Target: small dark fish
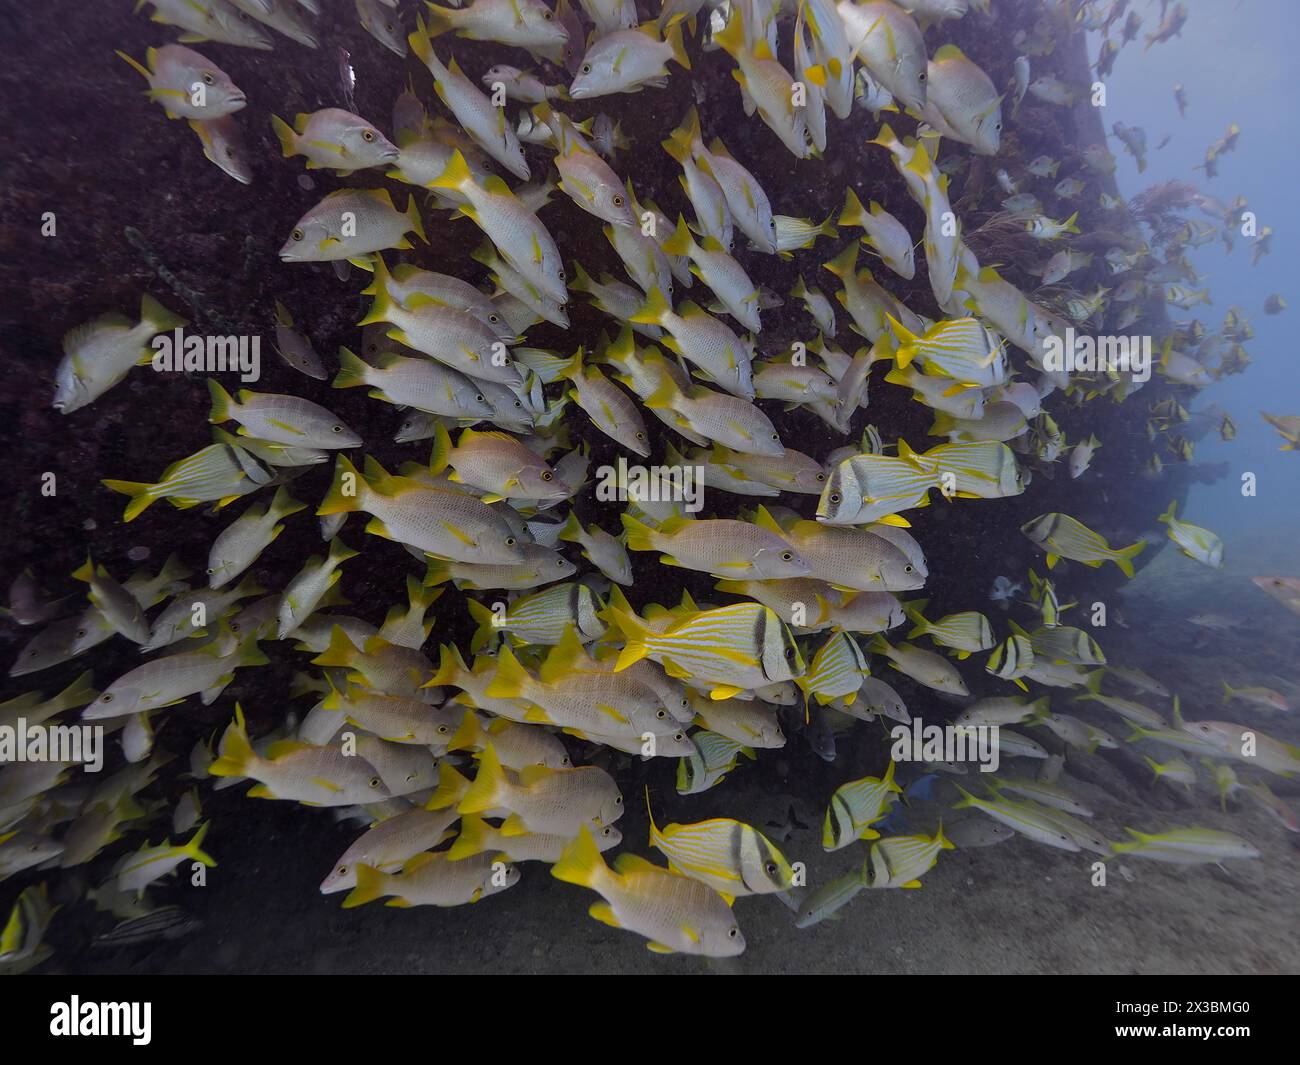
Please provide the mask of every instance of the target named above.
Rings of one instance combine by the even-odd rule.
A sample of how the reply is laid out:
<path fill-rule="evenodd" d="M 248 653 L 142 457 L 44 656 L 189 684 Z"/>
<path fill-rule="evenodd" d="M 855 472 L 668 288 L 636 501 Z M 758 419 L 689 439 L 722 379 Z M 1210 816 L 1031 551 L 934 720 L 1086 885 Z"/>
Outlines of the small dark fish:
<path fill-rule="evenodd" d="M 68 598 L 52 601 L 45 600 L 30 570 L 25 569 L 16 576 L 9 589 L 9 608 L 0 612 L 23 627 L 46 622 L 61 615 Z"/>
<path fill-rule="evenodd" d="M 177 906 L 164 906 L 143 916 L 121 922 L 110 931 L 94 938 L 91 945 L 97 947 L 117 948 L 162 940 L 167 941 L 182 938 L 201 927 L 203 922 Z"/>

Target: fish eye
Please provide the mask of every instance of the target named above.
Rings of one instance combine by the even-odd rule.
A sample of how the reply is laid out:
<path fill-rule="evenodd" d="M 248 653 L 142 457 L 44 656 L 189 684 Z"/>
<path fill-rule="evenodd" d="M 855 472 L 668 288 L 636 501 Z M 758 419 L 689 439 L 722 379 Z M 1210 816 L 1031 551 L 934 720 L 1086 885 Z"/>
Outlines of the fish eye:
<path fill-rule="evenodd" d="M 914 572 L 913 566 L 909 564 L 904 567 L 904 573 L 910 574 Z"/>
<path fill-rule="evenodd" d="M 362 139 L 368 142 L 373 142 L 375 139 L 375 134 L 373 130 L 367 129 L 362 132 Z"/>
<path fill-rule="evenodd" d="M 607 826 L 602 829 L 602 835 L 605 837 L 609 837 L 613 829 L 609 826 Z"/>
<path fill-rule="evenodd" d="M 689 700 L 684 697 L 680 701 L 680 706 L 684 709 L 689 707 Z"/>
<path fill-rule="evenodd" d="M 348 868 L 347 866 L 339 866 L 336 872 L 338 875 L 342 876 L 347 874 Z"/>
<path fill-rule="evenodd" d="M 589 75 L 592 71 L 592 67 L 590 63 L 584 63 L 581 69 L 581 73 L 585 75 Z"/>
<path fill-rule="evenodd" d="M 570 760 L 567 755 L 562 758 L 561 763 L 561 767 L 570 767 L 572 764 Z"/>
<path fill-rule="evenodd" d="M 478 402 L 485 402 L 485 398 L 483 394 L 479 393 L 475 397 Z"/>
<path fill-rule="evenodd" d="M 337 424 L 331 427 L 331 431 L 335 433 L 340 433 L 343 431 L 343 427 Z"/>
<path fill-rule="evenodd" d="M 112 693 L 106 693 L 101 696 L 101 702 L 105 703 L 109 703 L 113 701 L 114 697 Z"/>
<path fill-rule="evenodd" d="M 768 862 L 765 867 L 765 870 L 769 876 L 775 876 L 778 871 L 774 862 Z"/>
<path fill-rule="evenodd" d="M 566 563 L 565 559 L 561 557 L 557 559 L 557 564 L 560 568 L 564 567 Z"/>
<path fill-rule="evenodd" d="M 923 82 L 927 80 L 927 74 L 925 71 L 921 71 L 918 76 L 918 79 Z"/>
<path fill-rule="evenodd" d="M 616 194 L 613 198 L 612 202 L 615 207 L 622 207 L 624 204 L 623 196 Z"/>
<path fill-rule="evenodd" d="M 300 229 L 294 229 L 291 234 L 291 239 L 295 241 L 301 241 L 304 237 L 304 232 Z"/>
<path fill-rule="evenodd" d="M 228 624 L 233 634 L 239 631 L 240 627 L 239 623 L 233 621 Z"/>
<path fill-rule="evenodd" d="M 215 573 L 215 569 L 211 567 L 206 568 L 206 573 L 209 575 L 213 575 L 211 574 Z"/>
<path fill-rule="evenodd" d="M 507 537 L 505 542 L 507 547 L 508 546 L 514 547 L 516 543 L 516 537 L 512 536 Z"/>
<path fill-rule="evenodd" d="M 842 497 L 840 493 L 834 492 L 829 495 L 828 500 L 832 505 L 838 505 L 841 501 Z"/>
<path fill-rule="evenodd" d="M 774 432 L 771 438 L 775 441 L 779 441 L 779 434 Z"/>
<path fill-rule="evenodd" d="M 566 275 L 564 270 L 562 267 L 558 269 L 557 274 L 558 278 L 562 281 L 566 280 Z"/>
<path fill-rule="evenodd" d="M 728 937 L 733 940 L 739 935 L 739 930 L 737 926 L 732 926 L 728 931 Z"/>
<path fill-rule="evenodd" d="M 667 711 L 661 707 L 656 713 L 656 717 L 661 720 L 667 716 Z"/>
<path fill-rule="evenodd" d="M 446 734 L 449 730 L 446 725 L 440 725 L 438 728 L 438 732 L 441 734 Z"/>
<path fill-rule="evenodd" d="M 823 482 L 826 478 L 824 472 L 819 472 L 816 476 L 816 480 L 819 482 Z"/>
<path fill-rule="evenodd" d="M 618 794 L 615 799 L 615 806 L 623 806 L 623 798 L 621 794 Z"/>
<path fill-rule="evenodd" d="M 204 72 L 202 75 L 202 80 L 209 85 L 215 84 L 215 77 L 209 72 Z"/>
<path fill-rule="evenodd" d="M 549 471 L 543 471 L 540 476 L 542 480 L 548 482 L 553 479 L 553 474 Z"/>
<path fill-rule="evenodd" d="M 489 315 L 488 320 L 489 324 L 495 325 L 500 323 L 500 316 L 494 313 Z"/>
<path fill-rule="evenodd" d="M 1002 124 L 1003 123 L 999 122 L 995 124 L 995 130 L 1000 131 L 1001 131 L 1002 127 Z"/>
<path fill-rule="evenodd" d="M 552 21 L 554 16 L 552 12 L 548 9 L 543 12 L 543 17 L 545 21 Z"/>
<path fill-rule="evenodd" d="M 788 551 L 782 553 L 781 557 L 783 561 L 790 562 L 793 558 L 793 553 Z"/>
<path fill-rule="evenodd" d="M 368 783 L 370 788 L 375 789 L 381 785 L 381 781 L 379 777 L 371 777 Z"/>
<path fill-rule="evenodd" d="M 685 741 L 686 737 L 684 733 L 680 731 L 674 734 L 673 739 L 678 742 L 682 742 Z"/>
<path fill-rule="evenodd" d="M 645 440 L 645 434 L 642 432 L 637 432 L 634 437 L 638 440 Z"/>
<path fill-rule="evenodd" d="M 789 658 L 793 658 L 795 649 L 791 646 L 785 647 L 785 657 L 789 659 Z"/>

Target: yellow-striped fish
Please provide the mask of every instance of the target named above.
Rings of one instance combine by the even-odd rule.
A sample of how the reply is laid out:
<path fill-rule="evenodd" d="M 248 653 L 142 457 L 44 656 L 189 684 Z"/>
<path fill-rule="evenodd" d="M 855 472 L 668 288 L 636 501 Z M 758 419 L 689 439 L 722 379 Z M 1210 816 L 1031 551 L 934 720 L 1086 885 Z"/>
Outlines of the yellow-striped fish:
<path fill-rule="evenodd" d="M 840 632 L 831 636 L 816 652 L 810 662 L 806 673 L 794 681 L 807 697 L 812 695 L 821 706 L 836 699 L 855 696 L 861 686 L 862 679 L 870 673 L 868 662 L 855 640 L 847 632 Z"/>
<path fill-rule="evenodd" d="M 843 849 L 858 839 L 873 840 L 879 838 L 879 834 L 871 826 L 883 818 L 902 789 L 895 781 L 895 764 L 891 759 L 883 778 L 866 777 L 840 785 L 832 796 L 824 818 L 822 845 L 827 852 Z"/>
<path fill-rule="evenodd" d="M 1023 690 L 1028 690 L 1026 685 L 1020 678 L 1028 674 L 1034 664 L 1034 656 L 1031 642 L 1026 635 L 1014 634 L 997 647 L 989 657 L 986 664 L 986 671 L 1002 679 L 1010 680 Z"/>
<path fill-rule="evenodd" d="M 699 794 L 719 783 L 735 768 L 742 752 L 752 760 L 755 756 L 753 750 L 739 741 L 715 732 L 705 729 L 694 732 L 690 737 L 696 748 L 696 753 L 679 759 L 676 775 L 676 789 L 679 794 Z"/>
<path fill-rule="evenodd" d="M 679 620 L 663 632 L 656 632 L 645 620 L 612 606 L 609 612 L 627 639 L 614 668 L 620 672 L 646 656 L 658 661 L 670 676 L 709 685 L 713 700 L 726 699 L 744 690 L 794 678 L 804 673 L 805 663 L 787 626 L 770 609 L 757 603 L 743 603 L 694 613 Z"/>
<path fill-rule="evenodd" d="M 737 896 L 773 893 L 789 889 L 793 885 L 794 873 L 789 863 L 774 844 L 751 826 L 729 818 L 718 818 L 691 824 L 670 824 L 661 829 L 655 823 L 647 800 L 647 809 L 650 819 L 650 843 L 668 858 L 670 870 L 689 876 L 719 891 L 729 902 Z"/>
<path fill-rule="evenodd" d="M 1176 543 L 1184 555 L 1213 568 L 1220 569 L 1223 565 L 1224 546 L 1222 540 L 1212 531 L 1176 518 L 1176 500 L 1169 505 L 1165 512 L 1159 516 L 1158 520 L 1167 525 L 1169 538 Z"/>
<path fill-rule="evenodd" d="M 1046 552 L 1048 569 L 1053 568 L 1061 557 L 1077 561 L 1094 568 L 1100 567 L 1106 561 L 1113 561 L 1129 579 L 1134 576 L 1133 560 L 1148 544 L 1144 539 L 1125 548 L 1115 549 L 1100 535 L 1068 515 L 1049 512 L 1021 526 L 1021 531 L 1034 543 Z"/>
<path fill-rule="evenodd" d="M 565 582 L 514 600 L 502 613 L 474 600 L 468 600 L 469 612 L 479 625 L 471 641 L 471 651 L 476 652 L 488 645 L 496 634 L 508 634 L 516 644 L 557 645 L 564 635 L 567 626 L 575 626 L 583 644 L 590 642 L 605 634 L 606 627 L 598 615 L 606 608 L 597 595 L 586 585 L 576 582 Z"/>
<path fill-rule="evenodd" d="M 873 844 L 871 851 L 872 876 L 870 886 L 876 889 L 899 888 L 915 889 L 922 887 L 919 877 L 933 867 L 941 850 L 954 849 L 954 845 L 945 837 L 940 823 L 933 837 L 918 835 L 890 837 Z"/>
<path fill-rule="evenodd" d="M 909 640 L 921 635 L 929 635 L 936 643 L 958 650 L 958 659 L 964 659 L 974 652 L 993 648 L 996 642 L 987 618 L 979 612 L 969 611 L 948 615 L 935 622 L 926 621 L 922 613 L 929 600 L 918 600 L 904 606 L 905 613 L 915 623 L 915 627 L 906 635 Z"/>
<path fill-rule="evenodd" d="M 1002 384 L 1007 378 L 1009 367 L 1004 341 L 973 317 L 940 321 L 919 337 L 890 315 L 888 324 L 899 344 L 892 357 L 900 368 L 906 368 L 914 359 L 922 364 L 927 372 L 954 379 L 954 389 L 965 387 L 990 387 Z"/>

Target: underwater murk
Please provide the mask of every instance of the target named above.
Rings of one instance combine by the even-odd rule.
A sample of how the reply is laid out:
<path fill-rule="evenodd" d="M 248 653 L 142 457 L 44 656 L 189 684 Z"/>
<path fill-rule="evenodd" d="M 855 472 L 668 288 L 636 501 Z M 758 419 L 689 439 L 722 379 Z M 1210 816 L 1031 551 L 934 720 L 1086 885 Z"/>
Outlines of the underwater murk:
<path fill-rule="evenodd" d="M 1300 408 L 1294 374 L 1230 411 L 1215 398 L 1248 369 L 1256 322 L 1284 314 L 1267 215 L 1230 187 L 1257 98 L 1222 136 L 1195 115 L 1234 86 L 1196 76 L 1114 99 L 1115 79 L 1197 34 L 1193 4 L 1149 0 L 473 0 L 460 7 L 382 0 L 111 0 L 5 5 L 0 97 L 6 101 L 1 399 L 7 443 L 0 773 L 0 972 L 92 973 L 1293 972 L 1299 969 L 1300 565 L 1294 555 Z M 1214 517 L 1289 492 L 1292 516 L 1220 536 Z M 1251 305 L 1216 305 L 1205 263 L 1220 255 L 1252 278 Z M 1172 135 L 1207 146 L 1203 162 L 1172 177 L 1158 163 Z M 1227 506 L 1187 510 L 1215 482 Z"/>

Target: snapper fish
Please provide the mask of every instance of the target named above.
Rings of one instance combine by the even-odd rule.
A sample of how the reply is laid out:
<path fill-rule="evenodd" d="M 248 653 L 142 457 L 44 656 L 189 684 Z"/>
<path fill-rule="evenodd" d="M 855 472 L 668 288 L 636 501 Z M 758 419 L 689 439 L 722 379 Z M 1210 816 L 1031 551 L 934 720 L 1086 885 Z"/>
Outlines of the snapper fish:
<path fill-rule="evenodd" d="M 689 72 L 691 65 L 683 45 L 680 22 L 672 22 L 661 40 L 654 22 L 646 22 L 636 29 L 621 29 L 596 36 L 582 59 L 567 94 L 573 99 L 578 100 L 611 94 L 636 92 L 646 87 L 662 88 L 667 85 L 669 59 Z"/>
<path fill-rule="evenodd" d="M 589 909 L 593 917 L 610 926 L 635 932 L 648 939 L 647 948 L 657 953 L 677 952 L 714 957 L 735 957 L 745 950 L 745 939 L 723 895 L 699 880 L 660 868 L 631 853 L 620 854 L 612 870 L 604 861 L 591 834 L 585 827 L 552 868 L 553 877 L 593 889 L 603 898 Z"/>
<path fill-rule="evenodd" d="M 160 48 L 148 48 L 144 66 L 122 51 L 115 53 L 146 79 L 150 87 L 147 91 L 149 98 L 163 107 L 169 118 L 208 121 L 232 114 L 246 107 L 246 97 L 226 72 L 198 52 L 180 45 L 166 45 Z"/>
<path fill-rule="evenodd" d="M 275 115 L 271 116 L 272 127 L 280 143 L 283 156 L 287 158 L 301 155 L 307 159 L 306 168 L 333 168 L 340 174 L 397 163 L 400 153 L 399 149 L 363 118 L 342 109 L 328 108 L 309 114 L 303 113 L 296 116 L 292 127 Z"/>

